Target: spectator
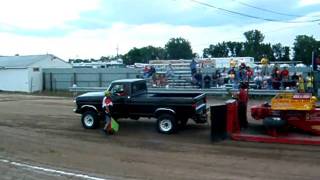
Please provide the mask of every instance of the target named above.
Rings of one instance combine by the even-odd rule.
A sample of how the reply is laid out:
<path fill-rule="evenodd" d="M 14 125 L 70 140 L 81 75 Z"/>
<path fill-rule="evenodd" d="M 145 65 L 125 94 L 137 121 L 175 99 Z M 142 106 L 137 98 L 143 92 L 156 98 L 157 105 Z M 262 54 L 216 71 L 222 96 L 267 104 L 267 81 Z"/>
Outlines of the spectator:
<path fill-rule="evenodd" d="M 313 77 L 310 72 L 309 74 L 308 72 L 308 76 L 306 78 L 306 82 L 307 92 L 309 93 L 313 93 Z"/>
<path fill-rule="evenodd" d="M 260 75 L 262 71 L 260 67 L 258 66 L 257 65 L 254 69 L 254 74 L 256 74 L 260 73 Z"/>
<path fill-rule="evenodd" d="M 167 79 L 172 78 L 174 76 L 174 72 L 173 68 L 171 64 L 169 64 L 167 69 L 166 74 Z"/>
<path fill-rule="evenodd" d="M 239 107 L 238 105 L 239 110 L 238 113 L 240 121 L 240 127 L 242 128 L 246 128 L 248 127 L 247 114 L 248 95 L 248 84 L 244 83 L 241 83 L 240 85 L 240 89 L 238 97 Z"/>
<path fill-rule="evenodd" d="M 149 77 L 154 76 L 156 72 L 156 68 L 155 70 L 154 66 L 151 66 L 149 72 Z"/>
<path fill-rule="evenodd" d="M 302 75 L 302 74 L 299 75 L 298 86 L 298 92 L 300 93 L 304 93 L 305 91 L 304 83 L 304 79 Z"/>
<path fill-rule="evenodd" d="M 244 63 L 241 63 L 240 67 L 239 65 L 239 81 L 241 82 L 245 81 L 246 77 L 246 65 Z"/>
<path fill-rule="evenodd" d="M 198 71 L 194 76 L 194 77 L 196 81 L 196 86 L 197 84 L 198 88 L 202 88 L 202 83 L 203 79 L 202 78 L 202 74 L 200 70 L 198 70 Z"/>
<path fill-rule="evenodd" d="M 216 70 L 212 75 L 212 85 L 213 87 L 217 87 L 218 85 L 218 81 L 220 77 L 220 73 L 219 70 Z"/>
<path fill-rule="evenodd" d="M 272 88 L 276 90 L 279 90 L 281 86 L 281 82 L 279 77 L 278 76 L 274 76 L 276 77 L 272 78 Z"/>
<path fill-rule="evenodd" d="M 228 74 L 225 67 L 224 66 L 222 73 L 221 72 L 221 77 L 223 81 L 223 84 L 229 83 L 228 82 L 229 79 Z"/>
<path fill-rule="evenodd" d="M 233 87 L 233 89 L 238 89 L 238 76 L 236 71 L 234 67 L 232 67 L 229 71 L 229 73 L 228 71 L 230 83 L 232 83 Z"/>
<path fill-rule="evenodd" d="M 299 77 L 296 73 L 295 71 L 294 73 L 291 77 L 291 84 L 293 85 L 290 85 L 294 88 L 296 88 L 298 83 Z"/>
<path fill-rule="evenodd" d="M 262 84 L 261 89 L 269 89 L 268 81 L 267 80 L 263 80 Z"/>
<path fill-rule="evenodd" d="M 144 78 L 148 78 L 149 73 L 150 69 L 149 66 L 145 66 L 143 70 L 143 76 Z"/>
<path fill-rule="evenodd" d="M 197 64 L 195 60 L 193 58 L 190 64 L 190 66 L 192 77 L 197 71 L 196 69 L 197 65 Z"/>
<path fill-rule="evenodd" d="M 295 71 L 291 78 L 292 81 L 298 82 L 299 78 L 299 77 L 296 73 Z"/>
<path fill-rule="evenodd" d="M 224 85 L 224 79 L 223 72 L 222 74 L 219 70 L 218 79 L 218 86 L 221 87 Z"/>
<path fill-rule="evenodd" d="M 290 87 L 289 82 L 288 84 L 289 78 L 289 72 L 287 68 L 288 67 L 284 67 L 284 68 L 281 72 L 281 74 L 280 72 L 282 86 L 285 90 L 287 88 L 285 87 Z"/>
<path fill-rule="evenodd" d="M 288 67 L 283 67 L 285 68 L 281 71 L 280 75 L 281 73 L 281 79 L 287 81 L 288 81 L 289 73 L 288 69 L 286 68 Z"/>
<path fill-rule="evenodd" d="M 205 88 L 209 89 L 211 84 L 211 78 L 207 73 L 206 76 L 204 78 L 204 88 Z"/>
<path fill-rule="evenodd" d="M 160 79 L 160 86 L 163 87 L 167 84 L 167 79 L 165 75 L 166 74 L 160 74 L 159 81 Z"/>
<path fill-rule="evenodd" d="M 272 76 L 272 79 L 280 78 L 279 74 L 280 76 L 280 71 L 277 65 L 275 65 L 272 71 L 271 78 Z"/>
<path fill-rule="evenodd" d="M 160 74 L 155 74 L 155 84 L 158 88 L 159 87 L 161 86 L 161 78 Z"/>
<path fill-rule="evenodd" d="M 251 68 L 249 67 L 251 66 L 246 66 L 246 81 L 250 81 L 251 77 L 252 79 L 253 73 L 253 72 Z"/>
<path fill-rule="evenodd" d="M 272 77 L 269 75 L 264 77 L 267 79 L 268 89 L 271 90 L 272 88 Z"/>
<path fill-rule="evenodd" d="M 261 89 L 262 87 L 262 83 L 263 79 L 260 72 L 258 74 L 257 72 L 256 78 L 255 76 L 254 81 L 256 85 L 257 89 Z"/>

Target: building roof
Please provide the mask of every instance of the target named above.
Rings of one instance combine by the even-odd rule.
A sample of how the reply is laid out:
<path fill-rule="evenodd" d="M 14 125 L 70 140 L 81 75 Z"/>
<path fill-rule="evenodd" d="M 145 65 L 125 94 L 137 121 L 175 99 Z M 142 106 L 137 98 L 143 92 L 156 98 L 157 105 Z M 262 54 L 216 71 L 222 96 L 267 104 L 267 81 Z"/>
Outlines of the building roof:
<path fill-rule="evenodd" d="M 58 58 L 53 55 L 49 54 L 45 54 L 47 55 L 36 55 L 18 56 L 0 56 L 0 68 L 26 68 L 38 62 L 48 58 Z"/>

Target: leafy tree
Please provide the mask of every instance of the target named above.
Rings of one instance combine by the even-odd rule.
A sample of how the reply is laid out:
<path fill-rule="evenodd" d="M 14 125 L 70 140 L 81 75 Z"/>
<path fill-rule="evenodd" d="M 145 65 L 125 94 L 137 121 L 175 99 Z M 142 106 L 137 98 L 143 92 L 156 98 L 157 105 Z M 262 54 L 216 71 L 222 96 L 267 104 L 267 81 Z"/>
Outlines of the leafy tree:
<path fill-rule="evenodd" d="M 157 59 L 165 59 L 166 55 L 166 53 L 164 49 L 160 47 L 147 46 L 147 47 L 138 48 L 134 48 L 129 51 L 128 53 L 123 56 L 123 59 L 125 64 L 143 63 L 147 63 L 150 61 L 148 60 Z"/>
<path fill-rule="evenodd" d="M 278 44 L 272 45 L 272 48 L 274 59 L 272 60 L 277 61 L 289 61 L 290 59 L 290 48 L 287 46 L 282 46 L 281 43 L 276 43 Z"/>
<path fill-rule="evenodd" d="M 261 44 L 263 41 L 265 37 L 260 31 L 256 30 L 252 30 L 244 33 L 245 39 L 246 37 L 246 41 L 244 44 L 244 53 L 246 56 L 250 56 L 256 58 L 254 59 L 258 60 L 260 59 L 259 55 L 261 50 Z M 266 51 L 267 46 L 264 45 L 264 50 L 261 51 Z"/>
<path fill-rule="evenodd" d="M 130 65 L 136 63 L 143 63 L 143 57 L 141 53 L 141 50 L 138 48 L 134 47 L 134 48 L 130 50 L 126 55 L 125 53 L 124 59 L 124 63 L 128 65 Z"/>
<path fill-rule="evenodd" d="M 165 49 L 167 53 L 168 58 L 171 59 L 189 59 L 193 58 L 193 54 L 191 46 L 189 41 L 183 38 L 179 37 L 180 38 L 171 38 L 167 43 L 165 46 Z"/>
<path fill-rule="evenodd" d="M 148 62 L 149 60 L 160 59 L 165 59 L 166 57 L 166 53 L 164 49 L 160 47 L 146 46 L 148 47 L 144 47 L 140 49 L 143 56 L 143 62 Z"/>
<path fill-rule="evenodd" d="M 267 57 L 272 61 L 274 61 L 275 58 L 274 57 L 273 51 L 270 43 L 265 44 L 263 43 L 261 44 L 260 44 L 258 49 L 255 55 L 255 59 L 258 61 L 260 61 L 263 57 Z"/>
<path fill-rule="evenodd" d="M 283 61 L 290 61 L 290 47 L 286 46 L 283 47 L 284 54 L 282 58 Z"/>
<path fill-rule="evenodd" d="M 219 43 L 216 45 L 210 45 L 209 48 L 205 48 L 203 51 L 203 56 L 206 57 L 230 57 L 243 56 L 243 43 L 241 42 L 233 42 L 230 41 L 226 42 Z"/>
<path fill-rule="evenodd" d="M 297 61 L 301 61 L 306 64 L 309 65 L 311 64 L 312 58 L 312 51 L 318 51 L 319 53 L 320 44 L 318 41 L 317 42 L 313 36 L 301 35 L 297 35 L 299 36 L 296 36 L 293 49 L 294 51 L 294 60 Z"/>
<path fill-rule="evenodd" d="M 230 42 L 226 42 L 226 44 L 228 48 L 229 52 L 228 55 L 233 57 L 242 56 L 243 56 L 243 43 L 241 42 L 234 42 L 228 41 Z"/>

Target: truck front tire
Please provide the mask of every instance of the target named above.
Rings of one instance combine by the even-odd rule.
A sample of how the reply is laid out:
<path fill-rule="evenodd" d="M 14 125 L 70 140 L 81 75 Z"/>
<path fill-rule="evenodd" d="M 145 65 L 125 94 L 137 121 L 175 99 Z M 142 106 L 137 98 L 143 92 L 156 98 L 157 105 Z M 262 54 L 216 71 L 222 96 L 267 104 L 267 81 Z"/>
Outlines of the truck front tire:
<path fill-rule="evenodd" d="M 83 113 L 81 119 L 82 124 L 85 129 L 94 129 L 98 128 L 99 123 L 99 119 L 97 113 L 93 111 L 87 111 Z"/>
<path fill-rule="evenodd" d="M 159 116 L 157 122 L 157 129 L 159 133 L 166 134 L 171 134 L 175 132 L 177 128 L 177 123 L 174 116 L 169 114 L 163 114 Z"/>

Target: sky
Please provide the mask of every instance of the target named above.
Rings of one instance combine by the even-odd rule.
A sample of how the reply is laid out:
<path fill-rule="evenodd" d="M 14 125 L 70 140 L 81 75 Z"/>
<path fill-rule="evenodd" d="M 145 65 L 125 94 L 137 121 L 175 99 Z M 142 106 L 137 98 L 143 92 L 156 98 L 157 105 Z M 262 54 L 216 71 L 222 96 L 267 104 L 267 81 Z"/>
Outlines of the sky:
<path fill-rule="evenodd" d="M 292 46 L 296 35 L 311 35 L 320 41 L 320 0 L 0 0 L 0 55 L 19 55 L 53 54 L 65 60 L 77 58 L 99 58 L 103 56 L 115 56 L 118 48 L 119 54 L 124 54 L 134 47 L 141 47 L 150 45 L 163 47 L 170 38 L 177 37 L 183 37 L 190 41 L 193 51 L 202 55 L 202 50 L 212 44 L 224 41 L 244 41 L 243 32 L 255 29 L 263 32 L 265 36 L 265 43 L 281 43 L 285 45 Z M 254 18 L 232 13 L 230 11 L 260 18 Z M 262 20 L 262 19 L 276 20 L 278 22 Z M 225 11 L 217 8 L 222 8 L 230 12 Z"/>

